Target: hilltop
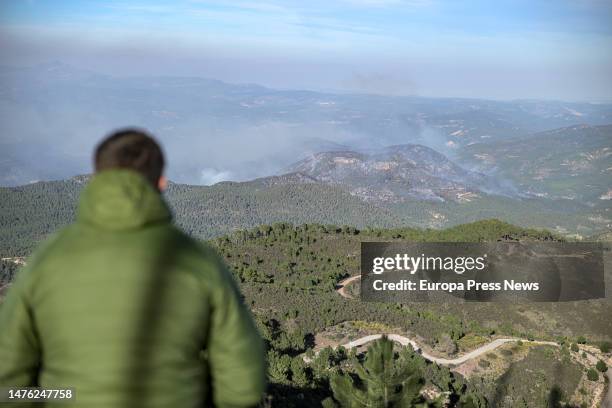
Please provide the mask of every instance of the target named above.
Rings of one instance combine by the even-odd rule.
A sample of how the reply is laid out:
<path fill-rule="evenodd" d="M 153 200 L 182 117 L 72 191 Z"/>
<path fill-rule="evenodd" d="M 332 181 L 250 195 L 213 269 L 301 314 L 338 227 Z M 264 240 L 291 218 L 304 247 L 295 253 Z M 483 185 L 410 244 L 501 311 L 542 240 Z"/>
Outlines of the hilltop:
<path fill-rule="evenodd" d="M 338 186 L 347 190 L 353 195 L 361 198 L 366 201 L 396 203 L 419 200 L 436 201 L 464 201 L 477 197 L 477 193 L 483 190 L 488 181 L 492 184 L 484 175 L 465 170 L 442 154 L 425 146 L 414 144 L 403 144 L 366 152 L 340 151 L 316 153 L 289 167 L 288 171 L 305 175 L 315 181 L 325 184 Z"/>

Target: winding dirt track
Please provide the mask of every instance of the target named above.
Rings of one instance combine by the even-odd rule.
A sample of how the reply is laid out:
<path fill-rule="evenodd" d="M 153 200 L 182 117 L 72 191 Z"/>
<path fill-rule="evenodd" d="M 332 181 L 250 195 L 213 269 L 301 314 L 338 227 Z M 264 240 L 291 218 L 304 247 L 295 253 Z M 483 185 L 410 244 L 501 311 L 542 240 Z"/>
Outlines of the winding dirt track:
<path fill-rule="evenodd" d="M 553 346 L 558 347 L 558 343 L 547 341 L 530 341 L 526 339 L 516 338 L 499 338 L 454 359 L 449 359 L 433 356 L 423 350 L 416 341 L 402 335 L 394 334 L 386 334 L 389 339 L 398 343 L 404 346 L 411 345 L 414 350 L 418 352 L 426 359 L 440 365 L 449 366 L 459 365 L 467 361 L 489 352 L 506 343 L 522 341 L 528 343 Z M 346 292 L 346 287 L 350 284 L 361 279 L 361 275 L 354 275 L 339 281 L 336 291 L 339 295 L 347 299 L 354 299 L 354 297 Z M 372 334 L 352 341 L 342 345 L 346 350 L 356 347 L 361 346 L 381 338 L 385 334 Z M 602 408 L 612 408 L 612 384 L 608 383 L 606 394 L 602 401 Z M 582 350 L 587 352 L 588 358 L 594 365 L 598 359 L 590 351 Z M 608 378 L 612 377 L 612 367 L 607 370 Z"/>
<path fill-rule="evenodd" d="M 342 280 L 338 282 L 338 289 L 336 289 L 336 292 L 341 296 L 348 299 L 354 299 L 354 297 L 349 294 L 345 291 L 346 286 L 347 286 L 353 282 L 361 279 L 361 275 L 356 275 L 349 277 Z"/>
<path fill-rule="evenodd" d="M 449 366 L 450 365 L 458 365 L 491 351 L 504 344 L 511 342 L 516 342 L 520 340 L 526 342 L 529 340 L 517 338 L 502 338 L 496 339 L 457 358 L 451 359 L 442 358 L 433 356 L 422 350 L 416 341 L 404 336 L 396 334 L 387 334 L 388 338 L 404 346 L 411 345 L 414 350 L 418 352 L 426 359 L 441 365 Z M 363 345 L 381 338 L 384 334 L 372 334 L 374 335 L 365 336 L 358 339 L 342 345 L 344 348 L 349 349 Z M 547 341 L 532 341 L 529 343 L 545 345 L 560 346 L 556 343 Z"/>
<path fill-rule="evenodd" d="M 419 352 L 425 359 L 435 362 L 441 365 L 458 365 L 483 354 L 489 352 L 506 343 L 511 342 L 516 342 L 520 340 L 527 342 L 529 341 L 525 339 L 515 338 L 502 338 L 496 339 L 455 359 L 448 359 L 434 356 L 422 350 L 421 346 L 414 340 L 399 334 L 387 334 L 388 338 L 404 346 L 411 345 L 414 350 Z M 354 275 L 340 281 L 336 290 L 339 295 L 348 299 L 355 299 L 345 289 L 350 284 L 361 279 L 361 275 Z M 349 349 L 363 345 L 381 338 L 384 334 L 374 334 L 365 336 L 342 345 L 345 349 Z M 530 343 L 546 345 L 559 346 L 556 342 L 542 341 L 534 341 Z"/>

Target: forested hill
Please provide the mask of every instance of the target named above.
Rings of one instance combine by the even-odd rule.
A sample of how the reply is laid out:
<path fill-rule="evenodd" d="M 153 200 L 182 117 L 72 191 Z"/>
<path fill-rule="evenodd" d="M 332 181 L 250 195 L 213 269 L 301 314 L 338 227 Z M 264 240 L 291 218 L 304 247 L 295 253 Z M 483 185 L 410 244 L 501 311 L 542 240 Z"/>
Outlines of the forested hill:
<path fill-rule="evenodd" d="M 346 192 L 332 187 L 316 184 L 275 185 L 265 186 L 258 182 L 242 183 L 224 182 L 211 187 L 182 185 L 171 183 L 165 195 L 174 213 L 176 221 L 183 229 L 196 237 L 206 239 L 236 230 L 279 221 L 302 223 L 311 222 L 344 224 L 360 226 L 371 225 L 383 226 L 402 225 L 401 219 L 390 211 L 364 202 Z M 78 177 L 63 181 L 41 182 L 13 188 L 0 188 L 0 254 L 4 256 L 21 256 L 29 254 L 36 243 L 60 227 L 73 221 L 79 194 L 86 181 L 86 177 Z"/>
<path fill-rule="evenodd" d="M 517 225 L 545 228 L 563 233 L 579 233 L 583 235 L 605 232 L 594 220 L 588 209 L 570 201 L 537 199 L 519 199 L 486 195 L 464 202 L 446 202 L 410 201 L 399 204 L 378 204 L 363 200 L 338 187 L 287 176 L 279 176 L 244 182 L 225 182 L 210 186 L 196 186 L 171 183 L 165 195 L 174 212 L 176 221 L 180 226 L 195 237 L 207 239 L 254 226 L 279 222 L 349 225 L 357 227 L 391 227 L 408 226 L 424 228 L 441 228 L 488 218 L 499 218 Z M 79 176 L 67 180 L 44 182 L 9 188 L 0 188 L 0 256 L 23 256 L 29 254 L 36 244 L 48 235 L 74 219 L 75 209 L 80 191 L 88 180 L 87 176 Z"/>
<path fill-rule="evenodd" d="M 556 303 L 469 303 L 460 305 L 419 303 L 401 304 L 366 302 L 344 298 L 335 291 L 340 279 L 359 274 L 359 250 L 361 241 L 446 241 L 553 240 L 558 238 L 546 231 L 528 230 L 495 220 L 486 220 L 442 230 L 403 229 L 362 229 L 340 226 L 275 224 L 235 232 L 211 241 L 231 266 L 245 298 L 245 303 L 250 307 L 269 346 L 268 358 L 272 406 L 317 406 L 323 398 L 330 395 L 328 376 L 340 367 L 347 367 L 346 352 L 323 350 L 309 366 L 305 365 L 301 353 L 312 354 L 311 348 L 325 345 L 327 341 L 351 340 L 373 333 L 399 333 L 417 339 L 436 353 L 454 355 L 488 342 L 495 336 L 506 336 L 555 340 L 565 344 L 577 341 L 582 335 L 590 344 L 610 340 L 612 304 L 604 300 Z M 533 355 L 522 346 L 501 354 L 489 353 L 469 381 L 443 367 L 422 362 L 422 372 L 427 385 L 438 392 L 447 392 L 454 398 L 463 398 L 465 392 L 477 392 L 489 402 L 489 407 L 542 406 L 553 386 L 560 387 L 564 395 L 570 396 L 576 391 L 581 369 L 555 350 L 533 350 Z M 555 383 L 559 370 L 567 377 L 562 383 Z M 495 358 L 498 362 L 489 364 L 497 369 L 483 368 Z M 535 381 L 540 385 L 536 391 L 531 386 Z"/>
<path fill-rule="evenodd" d="M 397 307 L 363 302 L 348 302 L 333 291 L 338 281 L 345 277 L 359 274 L 359 247 L 361 241 L 472 242 L 507 240 L 554 240 L 558 238 L 546 231 L 525 229 L 495 220 L 485 220 L 442 230 L 426 230 L 409 228 L 395 229 L 363 229 L 312 224 L 299 226 L 283 223 L 260 226 L 254 229 L 238 231 L 230 235 L 211 240 L 233 268 L 251 307 L 269 318 L 273 317 L 280 321 L 287 319 L 307 332 L 316 332 L 328 326 L 342 321 L 362 318 L 384 322 L 390 325 L 403 325 L 407 320 L 406 311 L 398 312 Z M 576 313 L 572 321 L 560 327 L 542 325 L 539 320 L 522 319 L 521 314 L 525 312 L 525 305 L 489 304 L 483 305 L 465 304 L 457 312 L 452 305 L 411 305 L 411 309 L 443 310 L 456 318 L 431 321 L 415 318 L 411 328 L 423 336 L 459 330 L 460 320 L 474 328 L 475 322 L 504 322 L 505 334 L 527 334 L 532 331 L 551 335 L 591 333 L 596 334 L 612 333 L 611 323 L 603 320 L 608 314 L 591 307 L 593 313 L 560 304 L 537 308 L 554 314 L 554 321 L 565 320 Z M 516 327 L 512 327 L 511 321 L 516 321 Z M 325 309 L 328 313 L 318 313 Z M 587 320 L 584 313 L 590 314 Z M 599 318 L 601 324 L 595 325 Z"/>

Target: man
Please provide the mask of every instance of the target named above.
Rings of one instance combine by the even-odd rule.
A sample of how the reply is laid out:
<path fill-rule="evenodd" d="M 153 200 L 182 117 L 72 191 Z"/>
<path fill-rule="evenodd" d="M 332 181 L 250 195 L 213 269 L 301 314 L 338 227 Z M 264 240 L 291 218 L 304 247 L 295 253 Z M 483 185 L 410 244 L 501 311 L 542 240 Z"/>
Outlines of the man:
<path fill-rule="evenodd" d="M 20 272 L 0 308 L 0 387 L 38 386 L 46 389 L 73 388 L 75 392 L 73 407 L 192 407 L 200 406 L 239 407 L 257 405 L 266 384 L 262 343 L 249 313 L 242 304 L 236 285 L 224 264 L 212 249 L 191 239 L 172 225 L 170 212 L 160 193 L 167 183 L 163 176 L 164 158 L 159 145 L 143 131 L 128 129 L 112 134 L 98 146 L 95 155 L 95 174 L 82 193 L 75 223 L 63 229 L 39 248 Z"/>

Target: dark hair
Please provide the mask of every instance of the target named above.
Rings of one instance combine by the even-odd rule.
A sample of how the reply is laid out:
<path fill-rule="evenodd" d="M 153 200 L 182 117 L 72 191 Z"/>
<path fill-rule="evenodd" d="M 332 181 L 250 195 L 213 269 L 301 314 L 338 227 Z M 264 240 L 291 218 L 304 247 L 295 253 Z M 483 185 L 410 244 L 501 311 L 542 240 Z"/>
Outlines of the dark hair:
<path fill-rule="evenodd" d="M 108 136 L 96 147 L 94 159 L 95 172 L 98 172 L 109 169 L 131 169 L 141 174 L 151 182 L 156 188 L 165 164 L 163 153 L 160 146 L 153 137 L 143 130 L 129 128 L 117 131 Z"/>

